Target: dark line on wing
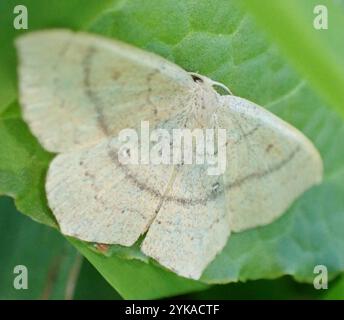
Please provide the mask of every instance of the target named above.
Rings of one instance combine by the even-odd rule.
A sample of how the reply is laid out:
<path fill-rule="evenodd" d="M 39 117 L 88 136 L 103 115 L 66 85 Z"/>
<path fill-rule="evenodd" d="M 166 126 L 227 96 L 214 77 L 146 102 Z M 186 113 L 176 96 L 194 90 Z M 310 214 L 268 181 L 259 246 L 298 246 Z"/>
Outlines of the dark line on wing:
<path fill-rule="evenodd" d="M 101 100 L 96 93 L 92 88 L 91 79 L 91 71 L 92 61 L 94 56 L 96 52 L 96 47 L 90 46 L 87 51 L 82 61 L 83 75 L 83 81 L 84 91 L 86 95 L 94 106 L 97 116 L 97 121 L 99 126 L 105 135 L 109 135 L 109 131 L 106 122 L 103 112 L 103 104 Z"/>
<path fill-rule="evenodd" d="M 118 153 L 115 149 L 110 149 L 108 153 L 108 154 L 112 160 L 116 165 L 117 166 L 122 169 L 125 174 L 126 178 L 130 181 L 137 187 L 141 190 L 144 190 L 151 194 L 153 197 L 160 198 L 163 196 L 160 192 L 160 191 L 150 187 L 144 183 L 139 181 L 130 171 L 127 166 L 123 165 L 118 159 Z"/>
<path fill-rule="evenodd" d="M 234 188 L 239 187 L 246 182 L 253 179 L 258 179 L 262 178 L 279 170 L 282 168 L 295 157 L 296 153 L 300 151 L 300 147 L 299 146 L 293 150 L 287 157 L 272 167 L 260 172 L 255 172 L 248 175 L 242 178 L 238 179 L 233 182 L 226 185 L 226 189 L 230 189 Z"/>
<path fill-rule="evenodd" d="M 159 199 L 163 198 L 164 201 L 177 203 L 185 206 L 206 205 L 207 202 L 214 200 L 226 190 L 239 187 L 245 183 L 253 179 L 258 179 L 262 178 L 279 170 L 292 160 L 300 149 L 300 147 L 297 147 L 285 158 L 274 166 L 263 171 L 252 173 L 242 178 L 238 179 L 231 183 L 219 188 L 214 192 L 209 193 L 205 198 L 197 199 L 190 199 L 178 197 L 168 196 L 138 180 L 130 171 L 125 165 L 121 164 L 118 158 L 118 153 L 114 150 L 109 150 L 109 154 L 110 158 L 114 161 L 117 166 L 123 170 L 125 174 L 127 179 L 134 185 L 138 188 L 147 192 L 154 197 Z"/>
<path fill-rule="evenodd" d="M 235 142 L 234 140 L 234 144 L 238 144 L 239 143 L 244 139 L 245 139 L 250 136 L 252 135 L 259 129 L 260 125 L 257 125 L 257 126 L 240 136 Z"/>

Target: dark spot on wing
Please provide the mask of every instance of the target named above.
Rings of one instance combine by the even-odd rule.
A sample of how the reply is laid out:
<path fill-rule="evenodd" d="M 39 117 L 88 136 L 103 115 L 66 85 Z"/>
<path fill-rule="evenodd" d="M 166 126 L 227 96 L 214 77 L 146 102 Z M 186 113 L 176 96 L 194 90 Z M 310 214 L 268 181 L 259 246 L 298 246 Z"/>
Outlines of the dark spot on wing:
<path fill-rule="evenodd" d="M 268 152 L 273 148 L 273 144 L 269 144 L 266 148 L 266 150 L 264 151 Z"/>
<path fill-rule="evenodd" d="M 118 80 L 121 75 L 121 73 L 117 70 L 116 69 L 112 71 L 111 77 L 114 81 Z"/>

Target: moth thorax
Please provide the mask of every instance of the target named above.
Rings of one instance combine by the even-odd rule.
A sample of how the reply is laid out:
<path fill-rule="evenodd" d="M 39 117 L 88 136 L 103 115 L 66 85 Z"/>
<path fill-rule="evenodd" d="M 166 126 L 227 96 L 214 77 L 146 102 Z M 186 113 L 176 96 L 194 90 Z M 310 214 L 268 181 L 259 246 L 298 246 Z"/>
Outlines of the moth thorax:
<path fill-rule="evenodd" d="M 195 120 L 204 127 L 212 126 L 212 122 L 214 113 L 215 113 L 219 103 L 218 99 L 218 95 L 216 91 L 206 82 L 201 82 L 203 83 L 198 83 L 198 89 L 196 93 L 196 97 L 195 101 L 194 112 Z"/>

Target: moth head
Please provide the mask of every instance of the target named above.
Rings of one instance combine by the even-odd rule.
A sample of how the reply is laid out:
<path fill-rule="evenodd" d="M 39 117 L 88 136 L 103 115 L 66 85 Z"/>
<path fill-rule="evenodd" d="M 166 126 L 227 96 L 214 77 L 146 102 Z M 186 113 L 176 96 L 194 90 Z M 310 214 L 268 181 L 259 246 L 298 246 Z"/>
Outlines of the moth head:
<path fill-rule="evenodd" d="M 197 123 L 203 125 L 205 128 L 210 126 L 209 120 L 211 120 L 214 113 L 219 105 L 219 96 L 218 92 L 214 88 L 214 81 L 204 76 L 200 75 L 196 73 L 190 73 L 191 78 L 194 82 L 194 89 L 192 102 L 193 102 L 194 117 L 197 121 Z"/>
<path fill-rule="evenodd" d="M 221 83 L 213 80 L 205 76 L 201 75 L 197 73 L 189 72 L 190 75 L 194 82 L 201 86 L 203 86 L 211 88 L 217 92 L 222 95 L 233 95 L 231 91 L 228 87 Z M 220 92 L 216 89 L 220 88 L 221 89 Z"/>

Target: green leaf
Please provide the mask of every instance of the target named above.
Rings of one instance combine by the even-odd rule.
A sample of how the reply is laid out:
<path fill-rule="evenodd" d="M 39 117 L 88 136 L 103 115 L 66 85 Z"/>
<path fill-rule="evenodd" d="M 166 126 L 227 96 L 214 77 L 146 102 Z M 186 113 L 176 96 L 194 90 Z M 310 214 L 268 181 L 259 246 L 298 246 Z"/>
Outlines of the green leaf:
<path fill-rule="evenodd" d="M 3 109 L 0 115 L 0 132 L 2 140 L 0 146 L 0 194 L 5 194 L 16 199 L 16 205 L 19 210 L 33 218 L 35 220 L 51 226 L 57 227 L 54 217 L 47 206 L 44 190 L 44 183 L 46 171 L 53 156 L 43 150 L 39 144 L 33 137 L 25 124 L 21 118 L 18 103 L 14 103 Z"/>
<path fill-rule="evenodd" d="M 344 53 L 344 38 L 342 32 L 344 29 L 344 3 L 339 1 L 327 0 L 322 1 L 314 0 L 301 1 L 297 0 L 281 0 L 269 1 L 269 10 L 267 14 L 266 6 L 262 4 L 262 0 L 245 0 L 247 6 L 261 24 L 273 36 L 275 40 L 294 64 L 297 69 L 304 74 L 311 83 L 316 87 L 319 92 L 324 95 L 338 112 L 344 117 L 344 108 L 343 104 L 344 98 L 344 63 L 343 59 Z M 318 4 L 325 5 L 328 11 L 328 29 L 318 30 L 313 26 L 313 21 L 318 14 L 314 13 L 314 9 Z"/>
<path fill-rule="evenodd" d="M 124 298 L 131 299 L 153 299 L 182 294 L 193 291 L 203 290 L 208 287 L 206 285 L 195 281 L 182 278 L 172 273 L 152 264 L 148 264 L 136 259 L 122 259 L 115 255 L 108 257 L 90 250 L 88 245 L 75 239 L 69 238 L 72 244 L 86 257 L 111 285 L 113 285 L 116 289 Z"/>
<path fill-rule="evenodd" d="M 310 299 L 318 299 L 322 297 L 322 291 L 314 289 L 313 285 L 297 283 L 289 277 L 286 276 L 276 280 L 263 280 L 251 281 L 244 283 L 233 283 L 225 285 L 213 285 L 210 289 L 195 293 L 183 296 L 182 298 L 189 299 L 206 300 L 210 300 L 214 299 L 219 300 L 262 300 L 260 299 L 269 300 Z"/>
<path fill-rule="evenodd" d="M 322 298 L 326 300 L 344 300 L 344 276 L 341 276 L 328 286 L 328 290 L 325 291 Z"/>
<path fill-rule="evenodd" d="M 17 211 L 11 199 L 7 197 L 0 197 L 0 251 L 0 299 L 116 299 L 121 299 L 120 295 L 110 286 L 86 259 L 81 259 L 80 255 L 57 231 L 40 224 L 38 224 L 23 216 Z M 19 275 L 13 272 L 16 265 L 23 265 L 27 267 L 28 273 L 28 290 L 16 290 L 13 285 L 14 278 Z"/>
<path fill-rule="evenodd" d="M 344 150 L 342 143 L 344 136 L 344 121 L 335 111 L 340 111 L 336 102 L 341 93 L 334 82 L 336 94 L 332 93 L 330 101 L 337 107 L 334 112 L 286 61 L 275 45 L 265 37 L 253 20 L 239 5 L 239 1 L 171 0 L 149 1 L 128 1 L 102 2 L 92 15 L 81 3 L 77 14 L 67 11 L 76 8 L 78 1 L 67 2 L 49 1 L 50 12 L 56 5 L 63 14 L 63 19 L 57 16 L 43 19 L 38 16 L 31 18 L 34 28 L 61 27 L 84 29 L 131 43 L 147 50 L 155 52 L 175 62 L 187 70 L 199 72 L 227 85 L 234 93 L 264 106 L 301 130 L 315 143 L 322 155 L 325 167 L 324 184 L 310 190 L 298 200 L 294 204 L 282 218 L 267 226 L 232 235 L 223 251 L 206 270 L 201 280 L 208 283 L 223 283 L 256 279 L 271 279 L 288 274 L 301 281 L 312 282 L 314 265 L 323 264 L 327 266 L 331 277 L 344 270 L 344 178 Z M 4 139 L 0 146 L 0 192 L 13 196 L 22 212 L 41 222 L 54 225 L 54 220 L 44 198 L 44 176 L 52 156 L 42 150 L 21 119 L 17 103 L 2 105 L 0 100 L 0 134 Z M 87 244 L 71 239 L 70 240 L 124 298 L 156 298 L 204 288 L 202 283 L 180 278 L 151 261 L 147 263 L 132 258 L 138 255 L 136 248 L 116 250 L 109 257 L 96 252 Z M 6 67 L 9 81 L 15 79 L 16 66 L 13 57 Z M 310 60 L 315 59 L 310 50 L 302 54 L 297 46 L 292 54 L 305 55 Z M 29 2 L 29 12 L 38 11 L 41 1 Z M 79 14 L 89 17 L 87 23 L 77 23 Z M 267 13 L 274 2 L 265 1 L 262 5 Z M 5 40 L 8 47 L 17 32 L 12 32 L 12 37 L 0 37 Z M 320 83 L 313 87 L 323 93 L 328 91 L 329 83 L 324 84 L 327 88 L 319 89 Z M 11 25 L 0 26 L 0 30 L 11 29 Z M 308 79 L 316 78 L 305 69 Z M 0 77 L 0 89 L 4 83 Z M 12 6 L 6 5 L 7 13 Z M 339 34 L 331 42 L 338 40 Z M 14 92 L 12 99 L 18 98 Z"/>
<path fill-rule="evenodd" d="M 121 300 L 121 296 L 112 288 L 96 270 L 85 258 L 83 262 L 75 289 L 74 295 L 73 299 L 78 300 Z"/>
<path fill-rule="evenodd" d="M 71 278 L 72 272 L 77 264 L 79 259 L 76 251 L 56 231 L 39 224 L 33 222 L 16 212 L 11 199 L 2 196 L 0 199 L 0 268 L 0 299 L 65 299 L 68 285 Z M 20 275 L 13 272 L 16 265 L 22 265 L 27 268 L 28 280 L 28 288 L 20 290 L 14 288 L 13 282 L 15 277 Z"/>

